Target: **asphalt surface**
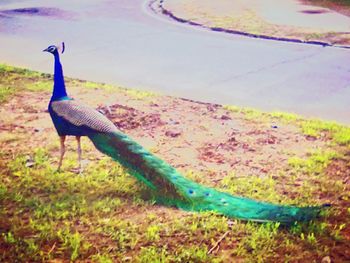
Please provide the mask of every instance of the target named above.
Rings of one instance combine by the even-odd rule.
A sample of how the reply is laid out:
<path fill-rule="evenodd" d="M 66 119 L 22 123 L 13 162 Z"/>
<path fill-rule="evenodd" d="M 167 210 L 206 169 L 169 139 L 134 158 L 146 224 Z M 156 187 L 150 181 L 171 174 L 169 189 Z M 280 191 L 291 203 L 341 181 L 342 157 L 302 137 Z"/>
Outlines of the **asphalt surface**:
<path fill-rule="evenodd" d="M 337 121 L 350 125 L 350 49 L 345 49 L 256 39 L 203 30 L 173 22 L 162 16 L 152 13 L 145 2 L 140 0 L 119 0 L 99 1 L 95 0 L 75 1 L 62 0 L 42 1 L 21 0 L 17 1 L 4 0 L 0 2 L 0 62 L 29 68 L 46 72 L 53 72 L 53 60 L 48 54 L 41 51 L 49 45 L 65 41 L 67 50 L 62 56 L 64 71 L 67 76 L 154 91 L 202 101 L 251 107 L 269 111 L 286 111 L 301 114 L 305 116 Z"/>

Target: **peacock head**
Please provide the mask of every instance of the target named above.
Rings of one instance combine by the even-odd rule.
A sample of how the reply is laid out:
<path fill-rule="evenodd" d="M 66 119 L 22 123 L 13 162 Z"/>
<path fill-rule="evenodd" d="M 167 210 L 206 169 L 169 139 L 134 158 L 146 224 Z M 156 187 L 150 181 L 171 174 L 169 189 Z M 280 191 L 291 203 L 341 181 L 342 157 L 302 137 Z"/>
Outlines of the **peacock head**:
<path fill-rule="evenodd" d="M 61 45 L 61 46 L 50 45 L 50 46 L 42 51 L 47 52 L 48 52 L 52 54 L 58 54 L 60 50 L 62 54 L 63 53 L 65 49 L 65 45 L 63 41 Z"/>

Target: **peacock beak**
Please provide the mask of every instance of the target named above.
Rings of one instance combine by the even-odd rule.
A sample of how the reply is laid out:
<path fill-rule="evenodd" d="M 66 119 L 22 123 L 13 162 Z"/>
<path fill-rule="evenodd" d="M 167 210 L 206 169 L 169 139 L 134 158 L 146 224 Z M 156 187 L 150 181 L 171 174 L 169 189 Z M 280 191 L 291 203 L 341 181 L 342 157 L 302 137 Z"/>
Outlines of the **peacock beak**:
<path fill-rule="evenodd" d="M 47 48 L 42 51 L 44 52 L 48 52 L 48 48 Z"/>

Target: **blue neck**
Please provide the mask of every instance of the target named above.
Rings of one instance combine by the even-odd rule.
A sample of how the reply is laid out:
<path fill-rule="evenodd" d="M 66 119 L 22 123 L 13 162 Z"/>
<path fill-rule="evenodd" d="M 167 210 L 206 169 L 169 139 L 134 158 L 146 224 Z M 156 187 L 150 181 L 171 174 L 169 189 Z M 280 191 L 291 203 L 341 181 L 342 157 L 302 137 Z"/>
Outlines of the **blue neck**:
<path fill-rule="evenodd" d="M 64 79 L 62 67 L 59 56 L 58 52 L 56 51 L 54 54 L 54 84 L 53 93 L 51 99 L 52 100 L 57 100 L 59 99 L 67 96 Z"/>

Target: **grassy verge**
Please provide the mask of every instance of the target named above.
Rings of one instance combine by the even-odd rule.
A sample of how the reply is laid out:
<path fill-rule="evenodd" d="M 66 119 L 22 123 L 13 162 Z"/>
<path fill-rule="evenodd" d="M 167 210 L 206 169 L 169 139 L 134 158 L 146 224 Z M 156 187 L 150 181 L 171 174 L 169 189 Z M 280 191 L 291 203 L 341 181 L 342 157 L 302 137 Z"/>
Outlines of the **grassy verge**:
<path fill-rule="evenodd" d="M 51 75 L 0 65 L 1 116 L 0 123 L 0 243 L 0 262 L 78 261 L 109 262 L 226 262 L 230 261 L 255 262 L 299 262 L 304 260 L 319 261 L 328 257 L 335 262 L 344 262 L 350 255 L 350 197 L 349 193 L 350 149 L 349 127 L 317 120 L 306 120 L 299 116 L 283 113 L 266 113 L 224 105 L 223 109 L 230 118 L 242 120 L 246 127 L 263 126 L 293 126 L 310 141 L 324 141 L 324 147 L 309 152 L 305 158 L 289 155 L 286 167 L 273 175 L 237 177 L 232 171 L 214 185 L 223 191 L 271 202 L 287 204 L 295 203 L 301 205 L 311 204 L 332 203 L 332 209 L 327 211 L 322 219 L 305 224 L 296 224 L 289 228 L 282 227 L 278 223 L 260 224 L 240 221 L 209 213 L 188 213 L 170 208 L 156 206 L 148 197 L 147 189 L 135 181 L 123 167 L 98 153 L 91 144 L 83 143 L 84 158 L 88 159 L 83 176 L 70 171 L 76 167 L 76 156 L 70 153 L 73 149 L 69 146 L 62 172 L 55 172 L 59 144 L 50 125 L 36 131 L 18 122 L 12 130 L 3 115 L 13 108 L 19 116 L 26 113 L 33 117 L 47 116 L 39 106 L 25 104 L 24 96 L 35 98 L 40 102 L 44 98 L 49 99 L 51 87 Z M 155 94 L 77 80 L 67 79 L 72 91 L 78 86 L 93 95 L 100 93 L 117 96 L 127 96 L 135 100 L 155 99 Z M 211 184 L 209 178 L 205 178 L 197 171 L 185 173 L 194 180 Z M 158 100 L 175 100 L 175 98 L 161 97 Z M 199 107 L 194 102 L 192 107 Z"/>
<path fill-rule="evenodd" d="M 193 23 L 215 31 L 225 32 L 236 31 L 249 34 L 254 37 L 280 39 L 288 39 L 291 41 L 299 40 L 309 42 L 320 42 L 333 45 L 344 45 L 346 46 L 350 44 L 350 39 L 347 32 L 340 32 L 335 29 L 333 30 L 306 24 L 301 26 L 291 20 L 290 24 L 283 21 L 280 23 L 268 19 L 260 14 L 261 10 L 253 4 L 232 3 L 232 1 L 222 0 L 217 2 L 192 0 L 193 1 L 168 1 L 159 1 L 160 6 L 163 8 L 163 13 L 171 14 L 172 17 L 179 21 L 185 21 L 189 23 Z M 349 1 L 345 0 L 334 1 L 330 0 L 302 0 L 306 4 L 320 6 L 332 9 L 340 13 L 350 16 Z M 286 9 L 284 11 L 287 17 L 294 15 Z M 283 12 L 282 7 L 280 12 Z"/>
<path fill-rule="evenodd" d="M 242 108 L 234 106 L 227 105 L 223 107 L 228 110 L 233 112 L 242 113 L 245 119 L 249 121 L 253 121 L 258 118 L 261 122 L 270 123 L 279 123 L 284 125 L 291 124 L 297 126 L 303 134 L 311 139 L 318 139 L 322 137 L 328 137 L 334 145 L 344 146 L 348 146 L 350 143 L 350 127 L 339 124 L 335 122 L 330 122 L 314 119 L 307 119 L 295 114 L 279 112 L 275 112 L 267 113 L 248 108 Z"/>
<path fill-rule="evenodd" d="M 6 102 L 11 96 L 20 92 L 29 91 L 33 92 L 48 91 L 52 91 L 52 81 L 53 75 L 34 71 L 27 69 L 15 67 L 4 64 L 0 64 L 0 75 L 1 79 L 0 84 L 0 103 Z M 73 79 L 69 78 L 65 78 L 66 86 L 82 86 L 88 89 L 101 89 L 112 92 L 121 92 L 129 95 L 137 99 L 144 99 L 144 98 L 156 96 L 157 95 L 151 92 L 124 88 L 106 84 L 104 83 L 96 83 L 83 80 Z"/>

